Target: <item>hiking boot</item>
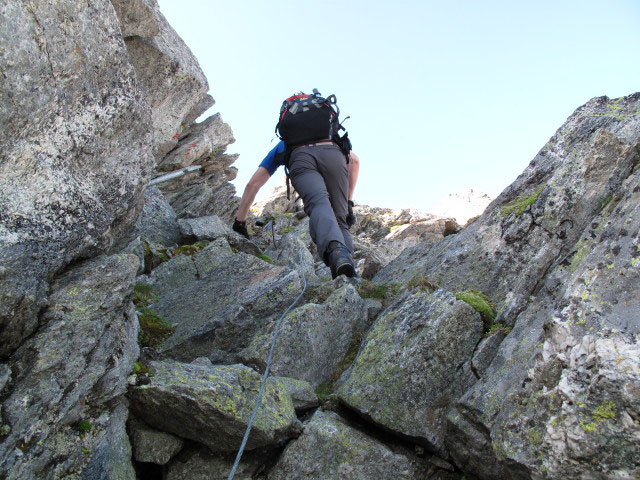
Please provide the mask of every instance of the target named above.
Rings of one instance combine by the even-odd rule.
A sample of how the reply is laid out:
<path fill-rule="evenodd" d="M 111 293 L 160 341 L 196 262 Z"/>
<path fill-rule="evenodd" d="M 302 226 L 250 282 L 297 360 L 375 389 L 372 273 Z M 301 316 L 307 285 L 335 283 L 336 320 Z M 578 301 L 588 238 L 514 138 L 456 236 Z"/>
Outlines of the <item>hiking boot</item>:
<path fill-rule="evenodd" d="M 327 250 L 327 258 L 333 279 L 340 275 L 345 275 L 348 277 L 354 277 L 356 273 L 355 270 L 355 266 L 350 252 L 346 246 L 337 241 L 331 241 Z"/>

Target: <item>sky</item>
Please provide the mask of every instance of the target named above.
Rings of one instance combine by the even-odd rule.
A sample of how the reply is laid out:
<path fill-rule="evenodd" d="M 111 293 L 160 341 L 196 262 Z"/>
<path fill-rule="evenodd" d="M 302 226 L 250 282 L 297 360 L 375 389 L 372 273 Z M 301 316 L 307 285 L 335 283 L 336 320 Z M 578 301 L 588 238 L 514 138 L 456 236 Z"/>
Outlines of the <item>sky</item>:
<path fill-rule="evenodd" d="M 512 183 L 572 112 L 592 98 L 605 95 L 613 99 L 640 91 L 640 0 L 537 0 L 533 1 L 461 0 L 397 0 L 390 2 L 355 0 L 270 0 L 158 0 L 161 10 L 198 59 L 216 103 L 204 117 L 219 112 L 232 129 L 236 140 L 226 151 L 238 154 L 236 187 L 239 195 L 264 156 L 277 143 L 274 130 L 282 100 L 295 93 L 317 89 L 325 96 L 335 94 L 353 145 L 362 163 L 354 198 L 357 204 L 394 208 L 412 207 L 428 212 L 446 195 L 471 189 L 495 197 Z M 281 171 L 268 181 L 258 198 L 285 181 Z"/>

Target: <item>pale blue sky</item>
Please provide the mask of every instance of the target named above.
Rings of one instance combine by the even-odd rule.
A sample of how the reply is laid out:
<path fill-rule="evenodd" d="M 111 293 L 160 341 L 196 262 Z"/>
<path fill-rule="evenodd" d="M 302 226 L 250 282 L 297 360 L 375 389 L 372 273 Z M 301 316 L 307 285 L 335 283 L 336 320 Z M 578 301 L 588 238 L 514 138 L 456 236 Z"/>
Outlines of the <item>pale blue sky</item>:
<path fill-rule="evenodd" d="M 412 207 L 427 211 L 444 195 L 472 188 L 495 197 L 514 180 L 572 112 L 593 97 L 605 95 L 614 98 L 640 91 L 640 0 L 435 1 L 397 0 L 392 3 L 359 0 L 285 1 L 159 0 L 162 12 L 198 58 L 216 102 L 210 113 L 219 111 L 233 130 L 236 141 L 227 151 L 240 154 L 236 186 L 239 194 L 265 154 L 275 144 L 274 129 L 282 99 L 294 93 L 318 88 L 323 95 L 336 94 L 342 114 L 352 117 L 345 123 L 362 164 L 355 202 L 387 207 Z M 283 180 L 277 173 L 264 188 L 268 191 Z"/>

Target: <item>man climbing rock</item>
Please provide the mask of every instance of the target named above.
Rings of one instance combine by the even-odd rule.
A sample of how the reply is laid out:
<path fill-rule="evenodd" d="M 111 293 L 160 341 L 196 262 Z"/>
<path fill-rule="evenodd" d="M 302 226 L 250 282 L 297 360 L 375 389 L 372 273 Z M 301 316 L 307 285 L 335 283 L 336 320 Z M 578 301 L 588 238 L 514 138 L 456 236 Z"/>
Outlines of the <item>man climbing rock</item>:
<path fill-rule="evenodd" d="M 338 121 L 338 113 L 334 110 L 335 96 L 325 99 L 314 89 L 314 95 L 299 94 L 285 100 L 281 109 L 280 120 L 276 129 L 282 139 L 263 160 L 245 188 L 232 229 L 248 237 L 246 220 L 249 208 L 258 192 L 280 165 L 284 165 L 293 186 L 303 200 L 305 211 L 310 218 L 310 234 L 325 262 L 330 267 L 333 278 L 342 275 L 352 277 L 356 275 L 353 257 L 353 245 L 349 227 L 356 221 L 353 212 L 353 195 L 359 171 L 359 157 L 350 151 L 351 145 L 346 132 L 343 136 L 337 135 L 341 127 Z"/>

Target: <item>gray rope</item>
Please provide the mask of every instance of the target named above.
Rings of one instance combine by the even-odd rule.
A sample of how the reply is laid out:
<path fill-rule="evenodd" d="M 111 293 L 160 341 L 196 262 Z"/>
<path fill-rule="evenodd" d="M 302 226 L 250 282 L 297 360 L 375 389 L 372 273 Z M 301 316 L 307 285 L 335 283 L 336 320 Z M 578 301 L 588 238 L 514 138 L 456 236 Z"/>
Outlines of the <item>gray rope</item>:
<path fill-rule="evenodd" d="M 282 321 L 289 312 L 298 302 L 304 294 L 307 286 L 306 279 L 303 271 L 301 270 L 303 285 L 302 291 L 299 295 L 283 314 L 278 321 L 273 334 L 273 338 L 270 349 L 258 396 L 252 413 L 247 426 L 242 442 L 231 471 L 227 480 L 233 480 L 235 474 L 246 445 L 254 421 L 261 402 L 262 396 L 265 388 L 274 350 Z"/>

